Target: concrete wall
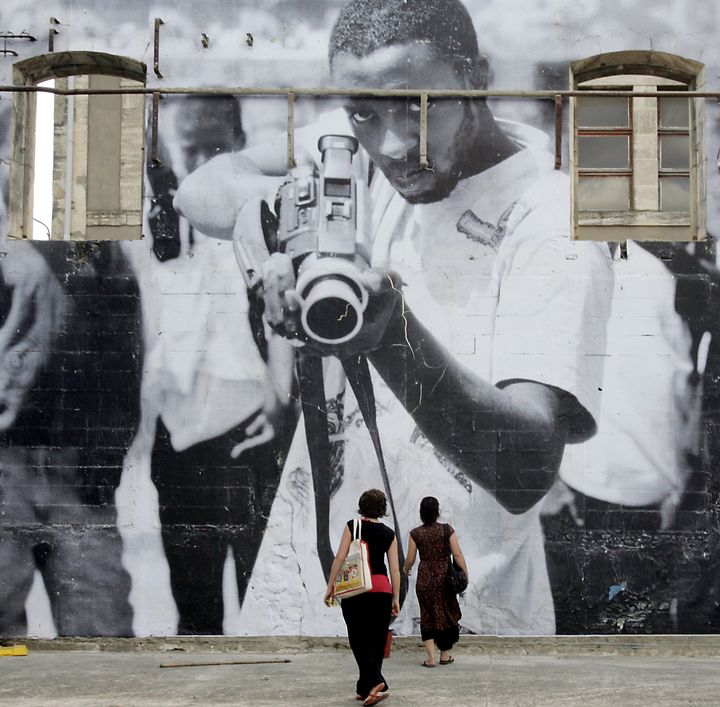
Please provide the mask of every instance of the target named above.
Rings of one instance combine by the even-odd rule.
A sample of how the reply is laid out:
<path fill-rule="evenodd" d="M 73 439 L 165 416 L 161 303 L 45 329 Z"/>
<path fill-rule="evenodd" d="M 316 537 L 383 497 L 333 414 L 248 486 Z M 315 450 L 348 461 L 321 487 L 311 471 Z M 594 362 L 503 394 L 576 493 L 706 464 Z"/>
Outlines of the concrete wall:
<path fill-rule="evenodd" d="M 464 631 L 489 634 L 614 633 L 715 633 L 718 629 L 717 438 L 716 272 L 714 237 L 718 232 L 718 113 L 714 100 L 706 101 L 705 139 L 708 242 L 689 250 L 681 244 L 627 245 L 625 258 L 605 244 L 571 244 L 566 120 L 562 171 L 554 170 L 547 148 L 555 120 L 550 101 L 496 98 L 488 106 L 498 141 L 478 155 L 473 109 L 441 105 L 448 121 L 430 121 L 430 156 L 483 160 L 509 136 L 526 150 L 442 194 L 414 207 L 377 175 L 368 192 L 362 236 L 375 264 L 401 273 L 408 308 L 428 330 L 411 343 L 445 377 L 420 369 L 375 376 L 379 424 L 396 513 L 385 522 L 399 530 L 402 547 L 418 521 L 419 499 L 437 496 L 443 519 L 455 528 L 470 569 L 470 589 L 460 601 Z M 159 164 L 146 153 L 143 240 L 122 243 L 22 242 L 6 239 L 10 144 L 13 93 L 0 92 L 0 226 L 4 240 L 0 382 L 0 635 L 343 635 L 341 612 L 323 605 L 326 536 L 334 549 L 362 490 L 385 487 L 357 403 L 333 357 L 324 363 L 332 461 L 314 482 L 296 386 L 291 380 L 272 438 L 233 457 L 232 449 L 250 437 L 270 384 L 281 382 L 288 363 L 267 371 L 260 317 L 249 301 L 229 242 L 218 238 L 238 190 L 273 196 L 257 177 L 233 182 L 243 163 L 226 157 L 193 183 L 188 175 L 214 155 L 248 149 L 283 164 L 285 98 L 162 99 L 159 116 Z M 5 0 L 0 30 L 26 31 L 39 41 L 7 40 L 18 56 L 0 56 L 0 85 L 12 84 L 12 63 L 46 52 L 50 16 L 58 19 L 54 50 L 113 52 L 148 64 L 148 87 L 328 86 L 327 38 L 343 2 L 316 0 L 236 3 L 224 0 L 148 4 L 132 0 L 109 8 L 93 1 L 35 4 Z M 717 9 L 714 2 L 595 2 L 466 1 L 482 51 L 489 59 L 491 89 L 567 88 L 567 63 L 592 54 L 627 49 L 661 50 L 705 62 L 706 90 L 718 91 Z M 296 151 L 316 158 L 317 136 L 352 130 L 336 99 L 297 99 Z M 518 416 L 533 420 L 538 403 L 562 429 L 561 454 L 549 459 L 537 425 L 516 425 Z M 395 629 L 402 634 L 420 633 L 414 570 Z M 498 242 L 458 231 L 456 224 L 464 209 L 471 209 Z M 185 178 L 189 220 L 177 218 L 171 200 Z M 153 22 L 162 17 L 158 78 L 153 70 Z M 407 79 L 438 80 L 430 64 L 407 68 Z M 369 156 L 362 149 L 356 164 L 367 169 Z M 387 360 L 370 355 L 381 373 Z"/>

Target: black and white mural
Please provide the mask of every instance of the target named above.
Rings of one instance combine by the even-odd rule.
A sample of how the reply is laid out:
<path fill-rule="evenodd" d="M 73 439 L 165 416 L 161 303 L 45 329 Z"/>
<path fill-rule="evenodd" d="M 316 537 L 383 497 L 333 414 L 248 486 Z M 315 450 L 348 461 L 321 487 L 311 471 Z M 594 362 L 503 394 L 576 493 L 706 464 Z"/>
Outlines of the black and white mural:
<path fill-rule="evenodd" d="M 470 570 L 470 586 L 461 599 L 462 631 L 475 634 L 712 633 L 720 630 L 720 540 L 717 478 L 720 314 L 714 237 L 718 234 L 720 115 L 708 100 L 705 119 L 708 241 L 699 244 L 571 242 L 567 147 L 561 169 L 554 168 L 553 102 L 527 98 L 430 100 L 427 140 L 428 168 L 420 167 L 420 104 L 412 98 L 297 97 L 294 107 L 294 181 L 287 182 L 287 99 L 233 94 L 234 87 L 409 88 L 526 90 L 567 88 L 568 63 L 594 53 L 655 48 L 705 63 L 707 90 L 717 91 L 719 9 L 709 0 L 657 3 L 500 0 L 211 0 L 200 13 L 190 0 L 105 6 L 95 0 L 33 3 L 4 0 L 0 30 L 42 38 L 6 44 L 18 55 L 0 55 L 0 84 L 11 85 L 13 62 L 44 53 L 50 15 L 56 18 L 55 51 L 92 50 L 132 57 L 153 66 L 153 20 L 160 17 L 159 76 L 149 68 L 148 87 L 216 88 L 213 95 L 172 95 L 159 101 L 156 161 L 148 127 L 142 241 L 111 242 L 8 240 L 10 142 L 13 93 L 0 92 L 0 226 L 3 238 L 0 273 L 0 635 L 341 635 L 342 615 L 322 602 L 333 547 L 364 489 L 385 488 L 393 503 L 392 524 L 405 547 L 423 496 L 438 497 L 443 519 L 455 527 Z M 401 635 L 419 634 L 419 611 L 411 577 L 394 630 Z M 308 194 L 320 203 L 317 215 L 302 205 Z"/>

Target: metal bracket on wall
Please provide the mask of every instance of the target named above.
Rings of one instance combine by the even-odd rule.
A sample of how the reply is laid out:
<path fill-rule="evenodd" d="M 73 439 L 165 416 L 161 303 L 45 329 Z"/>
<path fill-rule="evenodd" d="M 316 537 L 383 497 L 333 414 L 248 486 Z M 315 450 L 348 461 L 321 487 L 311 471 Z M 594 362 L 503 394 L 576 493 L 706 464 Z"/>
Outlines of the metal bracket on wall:
<path fill-rule="evenodd" d="M 158 154 L 158 127 L 160 95 L 157 91 L 152 94 L 151 137 L 151 164 L 156 167 L 161 164 Z"/>
<path fill-rule="evenodd" d="M 48 33 L 48 52 L 54 52 L 54 39 L 55 35 L 59 34 L 57 27 L 61 24 L 58 19 L 54 17 L 50 17 L 50 27 Z"/>
<path fill-rule="evenodd" d="M 160 26 L 165 22 L 160 18 L 154 18 L 154 53 L 153 66 L 154 72 L 158 78 L 164 78 L 160 71 L 159 64 L 160 38 Z"/>
<path fill-rule="evenodd" d="M 428 97 L 427 93 L 421 93 L 420 98 L 420 123 L 419 146 L 419 151 L 420 169 L 427 170 L 432 169 L 427 156 L 427 136 L 428 126 L 427 121 L 428 101 Z"/>
<path fill-rule="evenodd" d="M 562 160 L 562 141 L 563 119 L 563 97 L 559 94 L 554 95 L 555 113 L 555 162 L 554 166 L 557 171 L 561 168 Z"/>
<path fill-rule="evenodd" d="M 0 37 L 3 41 L 3 46 L 0 50 L 0 55 L 5 56 L 12 56 L 16 57 L 20 55 L 16 51 L 7 47 L 8 40 L 22 40 L 37 41 L 37 38 L 31 35 L 24 30 L 19 33 L 14 33 L 10 31 L 4 31 L 0 32 Z"/>
<path fill-rule="evenodd" d="M 295 94 L 290 91 L 287 95 L 287 151 L 288 169 L 293 169 L 296 165 L 294 154 L 294 104 Z"/>

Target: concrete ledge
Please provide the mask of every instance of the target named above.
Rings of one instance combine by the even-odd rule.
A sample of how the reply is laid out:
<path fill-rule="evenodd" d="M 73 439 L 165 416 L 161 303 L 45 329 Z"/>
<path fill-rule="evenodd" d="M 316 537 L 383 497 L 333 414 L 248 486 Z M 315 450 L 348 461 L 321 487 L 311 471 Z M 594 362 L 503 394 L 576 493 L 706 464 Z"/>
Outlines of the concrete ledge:
<path fill-rule="evenodd" d="M 510 637 L 462 635 L 457 652 L 476 655 L 614 656 L 621 655 L 699 657 L 720 657 L 720 635 L 629 635 L 595 636 Z M 119 638 L 110 637 L 41 639 L 24 637 L 0 638 L 0 644 L 24 644 L 32 651 L 161 652 L 193 653 L 198 652 L 241 653 L 301 653 L 333 650 L 348 651 L 347 639 L 340 637 L 274 636 L 270 637 L 183 636 L 179 637 Z M 394 639 L 393 651 L 417 651 L 421 646 L 420 637 L 400 637 Z"/>

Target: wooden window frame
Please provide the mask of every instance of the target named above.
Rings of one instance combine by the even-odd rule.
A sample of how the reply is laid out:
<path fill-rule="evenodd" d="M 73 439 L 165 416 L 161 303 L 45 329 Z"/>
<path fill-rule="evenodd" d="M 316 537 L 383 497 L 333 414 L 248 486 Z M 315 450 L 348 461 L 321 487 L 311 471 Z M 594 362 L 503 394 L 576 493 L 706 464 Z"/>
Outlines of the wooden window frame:
<path fill-rule="evenodd" d="M 621 241 L 634 240 L 698 241 L 706 238 L 704 139 L 703 118 L 704 104 L 701 98 L 689 98 L 689 169 L 685 174 L 690 178 L 689 211 L 664 211 L 660 209 L 659 192 L 663 171 L 659 159 L 660 135 L 678 133 L 677 130 L 661 128 L 659 117 L 662 90 L 697 91 L 702 89 L 704 68 L 701 63 L 671 54 L 652 51 L 625 51 L 598 55 L 570 64 L 570 84 L 572 91 L 597 90 L 655 92 L 659 98 L 628 97 L 630 122 L 630 181 L 629 210 L 600 211 L 580 210 L 577 197 L 578 178 L 585 175 L 578 162 L 578 136 L 599 131 L 585 130 L 577 125 L 577 98 L 571 98 L 570 124 L 571 154 L 572 239 L 584 240 Z M 654 125 L 647 126 L 652 105 Z M 612 130 L 601 130 L 598 134 L 611 134 Z M 654 146 L 652 151 L 648 150 L 650 140 Z"/>
<path fill-rule="evenodd" d="M 11 163 L 8 212 L 8 237 L 14 239 L 31 239 L 33 232 L 33 192 L 35 149 L 36 91 L 15 92 L 11 129 Z M 68 51 L 39 55 L 13 64 L 13 83 L 17 86 L 34 86 L 50 79 L 63 80 L 73 76 L 84 77 L 98 75 L 118 77 L 121 81 L 126 80 L 146 85 L 147 70 L 145 64 L 132 58 L 99 52 L 83 51 Z M 138 209 L 133 202 L 129 230 L 124 230 L 125 237 L 132 230 L 132 238 L 142 238 L 143 172 L 141 168 L 137 176 L 140 191 Z M 71 218 L 73 223 L 70 229 L 72 239 L 85 239 L 85 217 L 80 218 L 78 228 L 75 214 L 79 208 L 76 204 L 72 210 Z M 139 164 L 144 167 L 144 133 L 135 141 L 139 150 Z M 145 127 L 144 115 L 142 120 L 143 132 Z M 54 169 L 54 180 L 59 172 Z M 53 232 L 53 239 L 58 239 L 57 235 Z"/>

